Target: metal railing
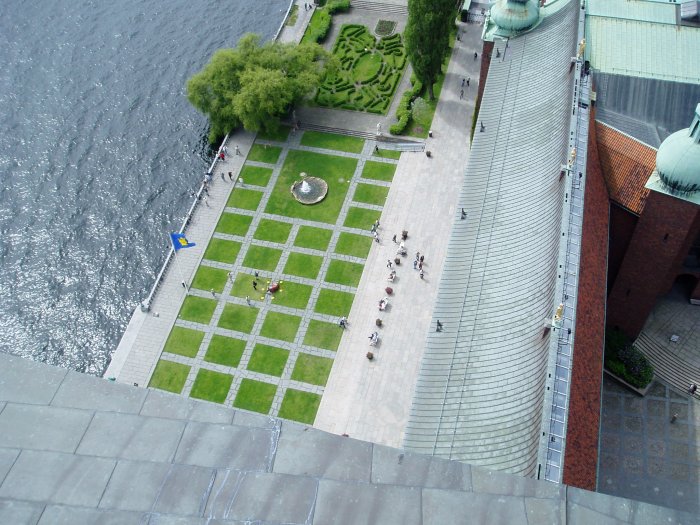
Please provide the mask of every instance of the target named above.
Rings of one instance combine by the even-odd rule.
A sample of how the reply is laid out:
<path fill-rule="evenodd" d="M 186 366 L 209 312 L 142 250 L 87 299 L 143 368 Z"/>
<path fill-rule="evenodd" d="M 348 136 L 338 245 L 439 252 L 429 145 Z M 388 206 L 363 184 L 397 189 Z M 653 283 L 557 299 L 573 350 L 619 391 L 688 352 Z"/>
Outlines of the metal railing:
<path fill-rule="evenodd" d="M 141 310 L 145 312 L 149 311 L 156 294 L 160 287 L 172 261 L 175 254 L 175 250 L 171 245 L 166 258 L 157 276 L 149 295 L 141 303 Z M 189 225 L 200 202 L 205 185 L 203 180 L 185 217 L 178 233 L 184 233 L 188 225 Z M 206 174 L 211 176 L 216 165 L 219 160 L 219 155 L 227 143 L 229 135 L 227 134 L 223 140 Z"/>

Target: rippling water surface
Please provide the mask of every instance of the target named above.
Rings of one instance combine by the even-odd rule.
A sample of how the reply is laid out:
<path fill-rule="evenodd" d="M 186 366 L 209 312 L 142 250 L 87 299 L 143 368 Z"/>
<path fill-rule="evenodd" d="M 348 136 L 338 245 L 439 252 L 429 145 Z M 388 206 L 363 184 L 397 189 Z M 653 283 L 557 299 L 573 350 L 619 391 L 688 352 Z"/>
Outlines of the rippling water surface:
<path fill-rule="evenodd" d="M 282 20 L 289 0 L 178 0 L 147 2 L 140 0 L 63 0 L 36 2 L 3 0 L 0 18 L 0 293 L 0 350 L 95 374 L 103 373 L 135 306 L 146 296 L 165 257 L 168 232 L 178 228 L 190 203 L 189 192 L 194 188 L 211 161 L 205 118 L 189 106 L 184 94 L 185 79 L 202 67 L 216 49 L 233 45 L 243 33 L 251 31 L 270 39 Z"/>

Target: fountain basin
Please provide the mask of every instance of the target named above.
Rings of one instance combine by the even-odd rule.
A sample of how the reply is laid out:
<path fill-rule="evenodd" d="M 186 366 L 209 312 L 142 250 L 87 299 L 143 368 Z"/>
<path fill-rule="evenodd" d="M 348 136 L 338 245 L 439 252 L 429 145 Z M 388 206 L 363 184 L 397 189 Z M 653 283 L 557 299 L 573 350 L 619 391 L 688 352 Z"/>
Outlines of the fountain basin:
<path fill-rule="evenodd" d="M 303 204 L 314 204 L 323 200 L 327 194 L 328 186 L 325 180 L 311 176 L 303 177 L 302 173 L 302 179 L 293 183 L 291 187 L 291 193 L 297 201 Z"/>

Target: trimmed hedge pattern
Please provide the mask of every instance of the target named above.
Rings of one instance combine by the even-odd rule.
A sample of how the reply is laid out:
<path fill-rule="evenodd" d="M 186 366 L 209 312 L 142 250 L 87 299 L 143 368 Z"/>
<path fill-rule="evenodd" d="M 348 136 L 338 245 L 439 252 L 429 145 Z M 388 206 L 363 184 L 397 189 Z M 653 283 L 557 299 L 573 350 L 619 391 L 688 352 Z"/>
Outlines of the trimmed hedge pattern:
<path fill-rule="evenodd" d="M 413 75 L 411 79 L 412 87 L 405 91 L 397 108 L 396 115 L 398 122 L 390 127 L 390 133 L 396 135 L 403 133 L 410 121 L 412 116 L 412 102 L 418 97 L 421 92 L 423 87 L 421 82 Z"/>
<path fill-rule="evenodd" d="M 388 109 L 406 64 L 406 56 L 400 33 L 377 40 L 365 26 L 350 24 L 343 26 L 333 49 L 333 53 L 338 59 L 340 65 L 337 71 L 326 76 L 316 95 L 316 103 L 321 106 L 371 112 L 383 115 Z M 368 57 L 375 57 L 376 64 L 372 64 Z"/>

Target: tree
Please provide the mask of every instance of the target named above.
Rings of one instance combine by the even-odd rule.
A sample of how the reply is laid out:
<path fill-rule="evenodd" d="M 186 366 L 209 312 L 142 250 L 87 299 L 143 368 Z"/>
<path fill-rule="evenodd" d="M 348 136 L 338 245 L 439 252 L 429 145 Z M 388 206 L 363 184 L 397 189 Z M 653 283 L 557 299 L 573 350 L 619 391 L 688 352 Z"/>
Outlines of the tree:
<path fill-rule="evenodd" d="M 250 131 L 274 131 L 279 125 L 279 119 L 293 106 L 311 95 L 315 90 L 328 69 L 336 66 L 330 54 L 315 44 L 283 44 L 273 41 L 260 46 L 260 36 L 248 34 L 240 39 L 235 49 L 225 49 L 215 52 L 210 61 L 202 70 L 191 77 L 187 83 L 187 97 L 193 106 L 210 118 L 210 141 L 214 142 L 231 130 L 240 125 Z"/>
<path fill-rule="evenodd" d="M 441 70 L 442 63 L 449 48 L 449 38 L 452 21 L 455 15 L 453 0 L 409 0 L 408 7 L 409 15 L 404 35 L 406 51 L 416 76 L 428 89 L 429 100 L 434 100 L 433 86 Z"/>

